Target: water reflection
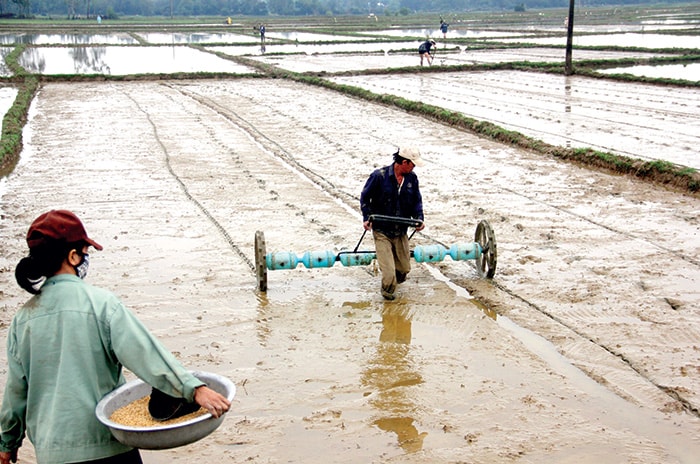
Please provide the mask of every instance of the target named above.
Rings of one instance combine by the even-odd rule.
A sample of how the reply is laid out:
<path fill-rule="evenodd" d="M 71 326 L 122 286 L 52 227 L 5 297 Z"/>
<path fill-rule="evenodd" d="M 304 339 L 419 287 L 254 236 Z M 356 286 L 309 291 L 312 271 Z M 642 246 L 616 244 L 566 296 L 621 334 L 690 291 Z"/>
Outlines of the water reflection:
<path fill-rule="evenodd" d="M 105 47 L 80 47 L 69 50 L 69 54 L 73 57 L 75 74 L 88 73 L 111 74 L 110 68 L 104 60 L 106 53 Z"/>
<path fill-rule="evenodd" d="M 373 423 L 383 431 L 396 433 L 399 445 L 407 453 L 415 453 L 422 449 L 424 439 L 427 435 L 427 432 L 419 433 L 417 429 L 413 423 L 414 419 L 407 417 L 380 418 Z"/>
<path fill-rule="evenodd" d="M 18 59 L 18 64 L 26 70 L 33 73 L 43 73 L 46 68 L 46 63 L 43 52 L 42 54 L 39 48 L 27 48 Z"/>
<path fill-rule="evenodd" d="M 11 34 L 0 34 L 0 43 L 7 45 L 21 44 L 38 45 L 90 45 L 99 44 L 122 45 L 130 45 L 139 43 L 127 33 L 101 34 L 45 34 L 25 33 Z"/>
<path fill-rule="evenodd" d="M 254 73 L 253 69 L 186 46 L 164 46 L 160 47 L 75 47 L 55 48 L 39 47 L 26 49 L 19 59 L 20 65 L 30 72 L 45 74 L 98 74 L 119 75 L 157 73 L 200 72 Z"/>
<path fill-rule="evenodd" d="M 0 76 L 5 76 L 3 77 L 9 76 L 12 74 L 8 67 L 6 66 L 5 62 L 5 58 L 12 50 L 12 48 L 4 47 L 0 49 Z"/>
<path fill-rule="evenodd" d="M 414 453 L 422 449 L 424 439 L 428 434 L 418 430 L 411 415 L 415 407 L 409 391 L 409 387 L 423 383 L 422 376 L 416 372 L 410 351 L 411 335 L 411 319 L 406 303 L 386 302 L 382 312 L 382 329 L 374 358 L 363 372 L 361 379 L 362 385 L 372 388 L 375 394 L 369 403 L 380 412 L 381 416 L 373 423 L 382 430 L 396 434 L 399 446 L 407 453 Z"/>
<path fill-rule="evenodd" d="M 176 44 L 199 43 L 250 43 L 257 42 L 257 38 L 248 35 L 228 33 L 182 33 L 174 32 L 170 33 L 162 32 L 146 32 L 138 34 L 148 43 L 153 44 Z"/>

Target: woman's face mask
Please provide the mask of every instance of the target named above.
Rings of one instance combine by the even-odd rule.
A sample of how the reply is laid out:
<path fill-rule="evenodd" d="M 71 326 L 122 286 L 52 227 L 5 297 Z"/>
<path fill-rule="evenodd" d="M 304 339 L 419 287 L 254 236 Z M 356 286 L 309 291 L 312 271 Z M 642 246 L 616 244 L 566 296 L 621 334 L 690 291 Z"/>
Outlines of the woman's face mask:
<path fill-rule="evenodd" d="M 74 267 L 76 274 L 80 279 L 84 279 L 86 276 L 88 271 L 89 265 L 89 256 L 87 253 L 83 253 L 85 254 L 82 254 L 82 258 L 81 263 Z"/>

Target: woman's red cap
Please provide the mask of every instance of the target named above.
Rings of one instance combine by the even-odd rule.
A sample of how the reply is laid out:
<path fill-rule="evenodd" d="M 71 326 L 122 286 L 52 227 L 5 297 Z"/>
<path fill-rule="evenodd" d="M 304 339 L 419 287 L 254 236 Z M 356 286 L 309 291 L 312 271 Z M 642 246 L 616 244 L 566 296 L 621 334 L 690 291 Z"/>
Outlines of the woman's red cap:
<path fill-rule="evenodd" d="M 27 234 L 27 243 L 30 249 L 44 244 L 47 239 L 62 240 L 68 243 L 74 243 L 83 241 L 100 251 L 104 248 L 101 245 L 89 238 L 82 223 L 78 217 L 70 211 L 64 210 L 52 210 L 39 216 L 31 225 Z"/>

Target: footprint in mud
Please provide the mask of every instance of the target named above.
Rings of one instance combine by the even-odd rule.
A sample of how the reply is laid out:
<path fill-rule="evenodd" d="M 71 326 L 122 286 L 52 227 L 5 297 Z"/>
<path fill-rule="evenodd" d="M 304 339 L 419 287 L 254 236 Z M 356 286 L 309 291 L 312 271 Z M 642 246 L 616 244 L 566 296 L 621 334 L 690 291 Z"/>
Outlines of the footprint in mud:
<path fill-rule="evenodd" d="M 531 255 L 525 255 L 527 256 L 520 257 L 518 260 L 519 264 L 523 265 L 530 262 L 533 263 L 538 263 L 542 262 L 542 259 L 538 257 Z"/>

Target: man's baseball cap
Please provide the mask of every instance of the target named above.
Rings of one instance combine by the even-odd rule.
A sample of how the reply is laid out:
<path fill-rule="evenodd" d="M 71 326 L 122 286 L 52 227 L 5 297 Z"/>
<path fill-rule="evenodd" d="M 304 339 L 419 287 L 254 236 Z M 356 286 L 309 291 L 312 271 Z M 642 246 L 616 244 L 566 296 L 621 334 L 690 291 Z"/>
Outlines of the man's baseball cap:
<path fill-rule="evenodd" d="M 89 238 L 81 221 L 74 213 L 66 210 L 52 210 L 39 216 L 31 225 L 27 234 L 27 243 L 30 249 L 42 245 L 48 240 L 60 240 L 69 243 L 74 243 L 83 241 L 100 251 L 104 248 L 93 240 Z"/>
<path fill-rule="evenodd" d="M 417 147 L 411 146 L 408 146 L 399 148 L 399 156 L 400 156 L 413 162 L 417 166 L 423 166 L 424 162 L 419 151 Z"/>

